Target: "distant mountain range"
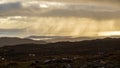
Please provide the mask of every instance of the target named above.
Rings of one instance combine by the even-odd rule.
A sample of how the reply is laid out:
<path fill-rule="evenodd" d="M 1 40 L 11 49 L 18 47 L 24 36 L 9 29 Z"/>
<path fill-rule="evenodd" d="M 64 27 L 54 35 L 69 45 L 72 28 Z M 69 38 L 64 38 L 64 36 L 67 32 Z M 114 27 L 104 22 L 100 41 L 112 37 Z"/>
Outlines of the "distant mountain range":
<path fill-rule="evenodd" d="M 25 38 L 9 37 L 1 37 L 0 40 L 0 47 L 4 46 L 8 46 L 22 44 L 32 44 L 30 43 L 35 44 L 42 44 L 49 43 L 62 42 L 68 41 L 72 42 L 77 41 L 90 40 L 94 39 L 92 38 L 87 37 L 73 38 L 69 36 L 30 36 Z"/>
<path fill-rule="evenodd" d="M 1 37 L 0 40 L 0 47 L 7 46 L 15 45 L 24 44 L 41 44 L 52 43 L 61 42 L 65 42 L 69 41 L 70 42 L 74 42 L 86 40 L 91 40 L 98 39 L 99 38 L 94 37 L 78 37 L 74 38 L 69 36 L 29 36 L 24 38 L 10 37 Z M 120 38 L 117 36 L 118 37 L 114 36 L 110 38 Z M 99 37 L 100 40 L 101 39 L 106 38 L 104 37 Z"/>
<path fill-rule="evenodd" d="M 41 40 L 40 41 L 28 39 L 27 38 L 23 38 L 11 37 L 1 37 L 0 40 L 0 47 L 5 46 L 15 45 L 22 44 L 27 44 L 29 43 L 42 44 L 47 42 Z"/>

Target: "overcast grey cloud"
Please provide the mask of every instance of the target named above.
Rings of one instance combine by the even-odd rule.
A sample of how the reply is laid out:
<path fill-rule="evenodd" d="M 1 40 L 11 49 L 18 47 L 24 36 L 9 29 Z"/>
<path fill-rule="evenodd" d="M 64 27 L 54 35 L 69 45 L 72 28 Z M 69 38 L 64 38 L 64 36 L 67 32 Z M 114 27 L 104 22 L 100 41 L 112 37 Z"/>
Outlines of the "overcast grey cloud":
<path fill-rule="evenodd" d="M 69 2 L 69 1 L 64 3 L 62 2 L 58 2 L 42 1 L 33 1 L 33 3 L 30 1 L 26 2 L 28 1 L 23 2 L 25 1 L 21 1 L 17 0 L 19 1 L 14 1 L 9 3 L 9 2 L 1 4 L 0 5 L 0 11 L 4 11 L 5 12 L 1 12 L 0 15 L 5 16 L 33 16 L 46 17 L 44 16 L 49 17 L 47 16 L 52 17 L 50 16 L 57 17 L 65 17 L 72 16 L 84 18 L 84 17 L 87 18 L 105 19 L 120 18 L 120 10 L 119 8 L 114 6 L 115 7 L 113 7 L 112 1 L 113 3 L 117 3 L 120 1 L 116 0 L 91 0 L 89 1 L 97 2 L 95 3 L 93 3 L 91 2 L 90 4 L 88 0 L 82 1 L 84 0 L 78 0 L 78 3 L 73 3 Z M 98 2 L 99 3 L 103 2 L 104 4 L 105 2 L 110 3 L 110 5 L 106 5 L 98 4 L 96 3 Z M 81 1 L 85 2 L 87 3 L 81 3 Z"/>

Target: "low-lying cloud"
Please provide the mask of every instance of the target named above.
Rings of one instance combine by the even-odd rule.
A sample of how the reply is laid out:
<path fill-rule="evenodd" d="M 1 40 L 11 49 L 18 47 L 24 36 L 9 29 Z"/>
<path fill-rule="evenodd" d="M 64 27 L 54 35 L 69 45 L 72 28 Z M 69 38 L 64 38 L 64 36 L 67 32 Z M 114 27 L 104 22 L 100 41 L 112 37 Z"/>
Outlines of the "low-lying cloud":
<path fill-rule="evenodd" d="M 5 36 L 19 36 L 20 38 L 21 32 L 23 35 L 24 31 L 23 29 L 19 29 L 15 28 L 17 29 L 0 29 L 0 37 Z"/>

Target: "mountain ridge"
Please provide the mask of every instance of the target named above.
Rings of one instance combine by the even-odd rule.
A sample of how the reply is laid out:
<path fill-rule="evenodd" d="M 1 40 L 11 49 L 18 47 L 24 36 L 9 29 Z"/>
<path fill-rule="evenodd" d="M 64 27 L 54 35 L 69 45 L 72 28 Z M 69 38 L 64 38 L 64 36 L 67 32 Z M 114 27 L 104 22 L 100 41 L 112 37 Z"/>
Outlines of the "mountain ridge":
<path fill-rule="evenodd" d="M 2 47 L 8 45 L 8 46 L 21 44 L 34 43 L 39 44 L 43 44 L 47 42 L 41 40 L 39 41 L 25 38 L 21 38 L 13 37 L 1 37 L 0 40 L 0 47 Z"/>

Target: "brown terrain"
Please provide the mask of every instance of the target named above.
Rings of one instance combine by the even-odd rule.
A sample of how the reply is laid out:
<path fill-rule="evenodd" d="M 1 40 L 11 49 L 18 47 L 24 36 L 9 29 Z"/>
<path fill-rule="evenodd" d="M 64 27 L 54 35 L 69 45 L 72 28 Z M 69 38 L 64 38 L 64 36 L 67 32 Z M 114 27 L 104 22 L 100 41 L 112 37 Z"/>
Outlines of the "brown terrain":
<path fill-rule="evenodd" d="M 98 67 L 95 67 L 95 68 L 99 68 L 99 64 L 106 68 L 119 68 L 120 62 L 120 38 L 106 38 L 104 39 L 86 40 L 86 41 L 68 42 L 58 42 L 54 43 L 40 44 L 28 43 L 30 44 L 22 44 L 10 46 L 5 46 L 0 48 L 0 56 L 6 58 L 3 60 L 10 61 L 14 61 L 19 63 L 20 62 L 28 62 L 37 60 L 37 62 L 40 61 L 39 67 L 40 66 L 42 66 L 44 68 L 49 68 L 51 67 L 45 67 L 46 65 L 49 66 L 49 65 L 51 62 L 53 66 L 57 66 L 54 64 L 57 64 L 61 66 L 62 65 L 66 64 L 66 63 L 65 59 L 63 61 L 63 57 L 64 59 L 65 57 L 67 61 L 71 61 L 73 62 L 68 64 L 71 64 L 67 66 L 74 66 L 71 68 L 94 68 L 94 66 L 97 65 L 98 65 Z M 63 64 L 59 64 L 60 61 L 61 62 L 63 62 Z M 104 63 L 109 67 L 105 67 Z M 63 68 L 61 67 L 56 67 L 59 68 Z M 1 63 L 3 59 L 2 58 Z M 58 60 L 58 58 L 59 59 L 59 63 Z M 88 66 L 91 65 L 91 67 Z M 81 67 L 84 66 L 86 67 Z M 66 68 L 68 67 L 63 67 Z M 54 58 L 54 62 L 53 60 Z"/>

